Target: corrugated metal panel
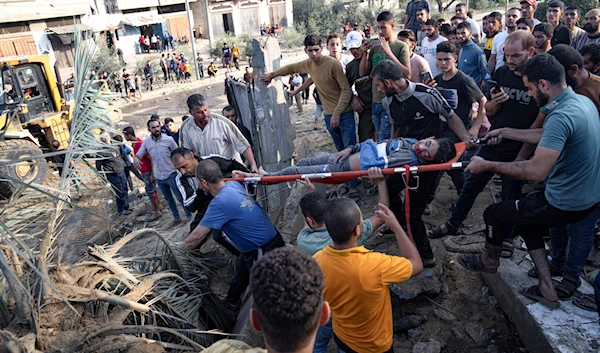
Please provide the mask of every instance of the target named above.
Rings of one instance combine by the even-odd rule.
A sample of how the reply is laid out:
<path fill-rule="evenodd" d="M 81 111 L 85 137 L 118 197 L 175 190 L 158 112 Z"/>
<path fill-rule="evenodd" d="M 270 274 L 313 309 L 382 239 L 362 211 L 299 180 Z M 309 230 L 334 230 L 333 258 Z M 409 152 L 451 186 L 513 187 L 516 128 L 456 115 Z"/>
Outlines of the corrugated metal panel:
<path fill-rule="evenodd" d="M 45 32 L 48 33 L 52 33 L 60 35 L 66 34 L 70 34 L 75 33 L 76 26 L 78 30 L 83 31 L 93 30 L 93 28 L 87 25 L 82 23 L 83 24 L 71 25 L 66 25 L 46 28 Z"/>

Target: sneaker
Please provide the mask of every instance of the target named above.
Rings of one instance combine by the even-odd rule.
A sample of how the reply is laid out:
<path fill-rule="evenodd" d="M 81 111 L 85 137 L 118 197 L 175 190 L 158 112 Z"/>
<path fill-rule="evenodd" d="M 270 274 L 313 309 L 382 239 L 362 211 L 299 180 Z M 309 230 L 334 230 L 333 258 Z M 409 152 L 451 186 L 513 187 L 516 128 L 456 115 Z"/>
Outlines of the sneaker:
<path fill-rule="evenodd" d="M 176 218 L 178 219 L 173 219 L 167 226 L 166 228 L 168 229 L 179 226 L 183 221 L 181 218 Z"/>

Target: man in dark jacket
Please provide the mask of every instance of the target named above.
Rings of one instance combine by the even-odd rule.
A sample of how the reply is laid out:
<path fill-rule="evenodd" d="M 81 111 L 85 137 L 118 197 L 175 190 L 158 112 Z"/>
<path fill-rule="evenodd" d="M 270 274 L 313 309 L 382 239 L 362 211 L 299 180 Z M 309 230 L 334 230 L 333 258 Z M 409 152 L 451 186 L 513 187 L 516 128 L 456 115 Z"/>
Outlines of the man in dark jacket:
<path fill-rule="evenodd" d="M 110 145 L 106 137 L 101 137 L 101 141 L 106 144 L 105 148 L 101 152 L 97 153 L 96 168 L 99 172 L 103 173 L 115 192 L 118 215 L 128 215 L 133 212 L 129 209 L 129 203 L 127 191 L 127 184 L 122 157 L 118 146 L 114 145 Z"/>

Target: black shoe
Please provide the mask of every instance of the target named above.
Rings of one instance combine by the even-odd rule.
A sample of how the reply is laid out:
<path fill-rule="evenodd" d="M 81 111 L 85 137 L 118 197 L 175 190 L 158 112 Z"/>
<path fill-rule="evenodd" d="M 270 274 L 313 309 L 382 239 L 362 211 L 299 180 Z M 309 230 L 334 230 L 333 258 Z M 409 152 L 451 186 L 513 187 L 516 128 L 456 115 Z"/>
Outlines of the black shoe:
<path fill-rule="evenodd" d="M 132 213 L 132 210 L 128 209 L 124 210 L 124 211 L 119 214 L 122 215 L 126 216 Z"/>

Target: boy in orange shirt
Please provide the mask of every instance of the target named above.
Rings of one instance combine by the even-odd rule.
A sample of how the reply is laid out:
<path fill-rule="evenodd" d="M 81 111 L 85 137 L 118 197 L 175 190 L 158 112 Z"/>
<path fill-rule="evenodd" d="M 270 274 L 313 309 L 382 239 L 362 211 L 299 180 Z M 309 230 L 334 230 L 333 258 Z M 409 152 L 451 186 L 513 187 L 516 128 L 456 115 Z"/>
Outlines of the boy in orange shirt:
<path fill-rule="evenodd" d="M 358 247 L 358 240 L 362 233 L 363 216 L 356 202 L 347 198 L 342 198 L 332 202 L 324 216 L 325 224 L 334 244 L 313 255 L 325 274 L 324 298 L 330 305 L 332 310 L 334 338 L 339 348 L 346 353 L 359 352 L 393 352 L 393 321 L 389 285 L 405 281 L 421 272 L 423 267 L 420 256 L 415 246 L 407 236 L 394 215 L 386 205 L 379 204 L 376 216 L 381 218 L 395 234 L 401 252 L 405 257 L 392 256 L 368 250 L 362 246 Z"/>

